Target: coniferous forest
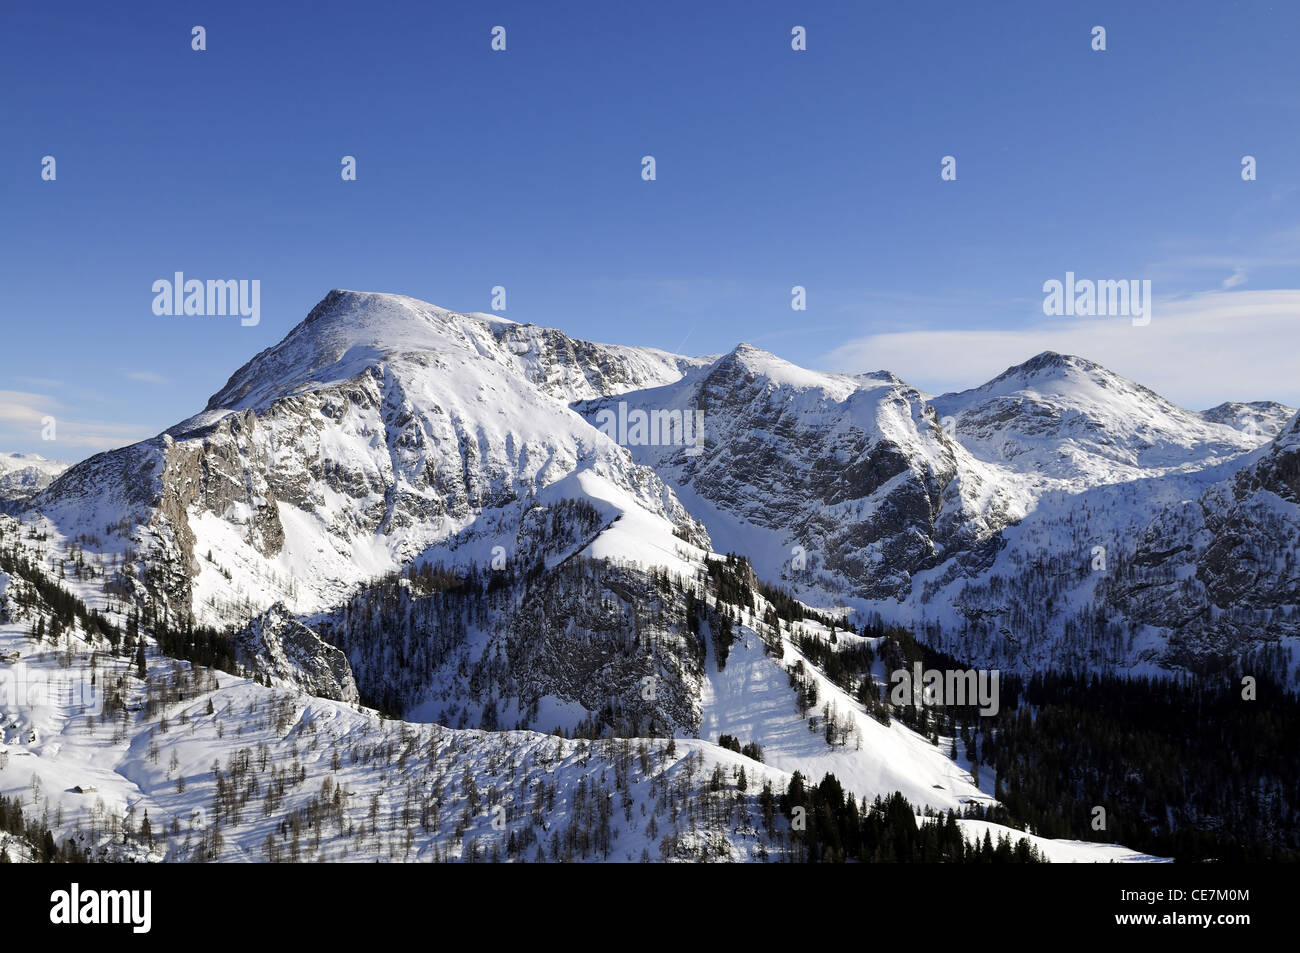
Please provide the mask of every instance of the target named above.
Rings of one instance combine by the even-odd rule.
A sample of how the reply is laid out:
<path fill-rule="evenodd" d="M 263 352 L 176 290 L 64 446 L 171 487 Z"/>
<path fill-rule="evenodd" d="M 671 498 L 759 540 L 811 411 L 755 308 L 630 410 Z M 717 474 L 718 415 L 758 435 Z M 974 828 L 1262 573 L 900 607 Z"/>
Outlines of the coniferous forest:
<path fill-rule="evenodd" d="M 1040 836 L 1125 844 L 1138 850 L 1183 861 L 1300 861 L 1300 767 L 1293 754 L 1300 734 L 1300 697 L 1264 674 L 1246 691 L 1239 676 L 1135 677 L 1091 673 L 1037 673 L 1028 678 L 1000 672 L 999 711 L 986 717 L 972 707 L 902 707 L 885 705 L 881 689 L 866 677 L 873 658 L 860 645 L 835 647 L 824 640 L 804 638 L 798 644 L 835 680 L 937 742 L 940 735 L 953 737 L 951 752 L 994 772 L 999 805 L 979 817 L 1028 828 Z M 902 630 L 868 624 L 862 634 L 881 638 L 877 652 L 891 671 L 919 661 L 926 669 L 965 669 L 963 662 L 927 647 Z"/>
<path fill-rule="evenodd" d="M 1296 737 L 1300 734 L 1300 698 L 1261 678 L 1257 692 L 1268 701 L 1243 699 L 1240 685 L 1228 679 L 1212 683 L 1065 673 L 1036 675 L 1023 682 L 997 716 L 962 726 L 962 734 L 978 730 L 980 759 L 997 771 L 997 794 L 1007 811 L 1045 836 L 1114 842 L 1182 861 L 1233 861 L 1300 860 L 1300 767 L 1295 758 Z M 1094 814 L 1097 807 L 1105 809 L 1105 828 L 1096 831 Z"/>

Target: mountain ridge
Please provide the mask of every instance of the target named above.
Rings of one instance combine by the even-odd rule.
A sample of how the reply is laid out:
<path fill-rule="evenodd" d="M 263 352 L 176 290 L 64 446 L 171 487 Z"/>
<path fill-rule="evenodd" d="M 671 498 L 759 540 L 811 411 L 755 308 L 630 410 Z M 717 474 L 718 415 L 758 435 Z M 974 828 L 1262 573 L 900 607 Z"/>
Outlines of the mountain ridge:
<path fill-rule="evenodd" d="M 245 362 L 197 415 L 140 444 L 74 466 L 24 505 L 73 535 L 90 525 L 126 527 L 118 545 L 144 552 L 135 577 L 177 612 L 244 621 L 279 601 L 302 615 L 329 610 L 365 584 L 417 561 L 489 561 L 498 547 L 513 555 L 539 552 L 534 512 L 569 499 L 588 501 L 608 517 L 585 553 L 696 572 L 715 537 L 727 549 L 749 554 L 762 575 L 815 602 L 831 601 L 910 625 L 953 625 L 969 658 L 982 658 L 970 618 L 1009 617 L 981 592 L 1015 561 L 1034 561 L 1027 539 L 1051 558 L 1086 561 L 1071 527 L 1096 497 L 1110 498 L 1108 523 L 1093 513 L 1086 521 L 1123 561 L 1140 558 L 1139 542 L 1177 500 L 1207 494 L 1264 451 L 1288 407 L 1264 401 L 1191 412 L 1085 358 L 1045 350 L 974 389 L 931 397 L 889 372 L 844 374 L 807 370 L 747 342 L 711 359 L 580 341 L 558 331 L 488 315 L 461 315 L 406 296 L 333 289 L 278 343 Z M 605 434 L 599 415 L 620 402 L 649 413 L 704 414 L 699 448 Z M 1105 601 L 1114 594 L 1083 574 L 1072 599 Z M 1149 632 L 1135 612 L 1131 640 L 1160 645 L 1177 631 Z M 1144 650 L 1127 659 L 1109 653 L 1106 664 L 1125 666 L 1161 656 Z M 1266 420 L 1257 428 L 1233 427 L 1242 406 Z"/>

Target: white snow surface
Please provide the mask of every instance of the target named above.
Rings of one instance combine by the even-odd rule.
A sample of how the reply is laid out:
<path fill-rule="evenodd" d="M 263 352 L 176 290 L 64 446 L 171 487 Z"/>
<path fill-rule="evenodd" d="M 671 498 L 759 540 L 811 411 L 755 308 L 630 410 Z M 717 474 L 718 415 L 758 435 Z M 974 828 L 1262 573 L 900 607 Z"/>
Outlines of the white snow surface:
<path fill-rule="evenodd" d="M 614 815 L 610 849 L 574 859 L 621 861 L 643 860 L 765 860 L 757 829 L 695 821 L 678 827 L 676 847 L 669 853 L 662 836 L 674 827 L 656 793 L 672 786 L 684 796 L 721 768 L 731 798 L 743 767 L 751 795 L 764 781 L 783 791 L 795 769 L 816 780 L 825 769 L 838 772 L 849 790 L 868 797 L 901 789 L 920 806 L 951 807 L 979 790 L 959 780 L 961 769 L 899 724 L 866 733 L 861 751 L 820 757 L 797 713 L 779 698 L 779 672 L 752 651 L 752 632 L 735 646 L 725 671 L 712 676 L 707 703 L 709 726 L 761 740 L 773 763 L 761 764 L 702 739 L 677 738 L 671 755 L 662 739 L 585 743 L 527 731 L 486 732 L 383 720 L 367 709 L 192 667 L 148 651 L 147 680 L 138 679 L 133 661 L 92 649 L 78 629 L 59 647 L 31 640 L 26 619 L 10 618 L 0 631 L 0 794 L 19 799 L 25 810 L 47 818 L 59 840 L 69 837 L 101 859 L 147 861 L 206 859 L 225 862 L 266 861 L 269 841 L 280 859 L 358 862 L 464 860 L 470 851 L 503 853 L 506 840 L 487 809 L 467 813 L 469 776 L 480 795 L 497 790 L 516 832 L 545 785 L 556 785 L 555 806 L 544 814 L 548 831 L 591 822 L 574 800 L 578 786 L 610 785 L 621 769 L 627 771 L 627 793 Z M 1119 846 L 1031 839 L 1053 861 L 1158 861 Z M 282 819 L 293 811 L 309 811 L 322 796 L 325 817 L 318 840 L 306 828 L 299 842 L 283 834 Z M 258 779 L 258 790 L 233 813 L 215 810 L 219 772 L 224 785 Z M 125 615 L 92 581 L 67 579 L 69 589 L 120 625 Z M 0 847 L 15 861 L 31 860 L 31 846 L 12 836 L 0 836 Z M 127 708 L 122 717 L 98 717 L 105 692 L 120 692 Z M 23 543 L 45 563 L 61 549 L 47 539 Z M 1022 832 L 962 819 L 973 840 L 987 827 L 1018 840 Z M 287 783 L 270 813 L 263 811 L 264 795 L 280 779 Z M 430 829 L 419 823 L 420 806 L 437 803 L 439 818 Z M 948 782 L 941 795 L 923 788 L 936 777 Z M 146 816 L 154 836 L 150 845 L 138 833 Z M 12 582 L 0 572 L 0 601 Z M 647 751 L 649 771 L 638 766 L 639 750 Z M 326 778 L 340 796 L 323 793 Z"/>

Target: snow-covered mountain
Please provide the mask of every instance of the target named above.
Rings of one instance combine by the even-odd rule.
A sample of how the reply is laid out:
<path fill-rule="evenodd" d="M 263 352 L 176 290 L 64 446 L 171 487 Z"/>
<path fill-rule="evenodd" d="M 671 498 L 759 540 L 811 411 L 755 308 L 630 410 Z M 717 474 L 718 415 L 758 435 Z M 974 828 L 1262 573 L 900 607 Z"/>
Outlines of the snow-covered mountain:
<path fill-rule="evenodd" d="M 974 665 L 1013 669 L 1198 670 L 1251 661 L 1292 678 L 1300 584 L 1293 562 L 1300 517 L 1300 418 L 1282 404 L 1228 404 L 1196 414 L 1081 358 L 1045 353 L 968 392 L 931 397 L 886 371 L 848 375 L 808 371 L 747 344 L 710 359 L 592 343 L 488 314 L 459 314 L 402 296 L 332 290 L 286 338 L 240 367 L 199 413 L 150 440 L 89 458 L 14 504 L 15 520 L 0 524 L 12 569 L 0 601 L 8 644 L 21 654 L 50 605 L 31 567 L 44 566 L 97 613 L 78 617 L 74 655 L 103 650 L 103 619 L 133 634 L 118 668 L 164 672 L 163 650 L 225 666 L 233 676 L 194 675 L 218 704 L 248 708 L 248 732 L 264 731 L 270 709 L 340 728 L 336 743 L 369 747 L 369 704 L 404 720 L 403 737 L 445 748 L 457 771 L 484 778 L 506 759 L 583 762 L 566 783 L 590 782 L 589 760 L 617 772 L 618 752 L 550 751 L 538 731 L 644 740 L 643 782 L 662 787 L 678 763 L 652 739 L 680 738 L 705 767 L 739 768 L 721 737 L 764 753 L 756 774 L 779 782 L 831 772 L 859 798 L 902 792 L 917 809 L 952 810 L 994 802 L 996 774 L 957 753 L 957 743 L 882 717 L 878 694 L 900 649 L 857 631 L 878 618 L 910 628 L 924 643 Z M 15 719 L 4 741 L 66 773 L 69 752 L 79 752 L 76 770 L 119 786 L 95 759 L 116 757 L 137 802 L 173 813 L 188 801 L 161 796 L 163 781 L 139 756 L 156 729 L 101 745 L 61 712 Z M 771 831 L 758 840 L 714 839 L 720 853 L 745 858 L 780 846 Z M 826 653 L 863 668 L 831 677 Z M 204 722 L 204 746 L 220 748 L 221 728 Z M 638 834 L 619 848 L 636 853 L 656 846 Z M 258 848 L 252 829 L 239 835 L 241 852 Z M 453 850 L 432 836 L 423 850 Z M 677 832 L 697 847 L 706 834 Z"/>
<path fill-rule="evenodd" d="M 832 591 L 851 591 L 864 598 L 897 598 L 907 594 L 914 572 L 976 550 L 1023 510 L 996 473 L 946 433 L 924 395 L 887 372 L 850 376 L 807 371 L 746 344 L 670 385 L 583 404 L 583 413 L 594 422 L 618 404 L 701 412 L 704 421 L 705 451 L 694 455 L 688 447 L 653 445 L 631 447 L 635 459 L 652 467 L 670 483 L 695 514 L 705 520 L 719 547 L 750 555 L 763 576 L 804 576 L 809 590 L 820 580 Z"/>
<path fill-rule="evenodd" d="M 749 555 L 763 578 L 781 580 L 811 604 L 843 603 L 906 625 L 961 658 L 1026 670 L 1077 665 L 1123 670 L 1217 663 L 1255 651 L 1261 639 L 1220 638 L 1188 652 L 1187 617 L 1123 611 L 1111 581 L 1145 559 L 1137 553 L 1173 509 L 1225 482 L 1285 425 L 1290 408 L 1271 403 L 1227 404 L 1204 413 L 1190 412 L 1086 359 L 1044 352 L 973 390 L 931 398 L 886 372 L 844 376 L 807 371 L 746 344 L 708 365 L 690 370 L 673 383 L 578 404 L 593 423 L 625 406 L 703 412 L 705 453 L 670 445 L 632 446 L 633 457 L 658 472 L 707 528 L 716 548 Z"/>
<path fill-rule="evenodd" d="M 1201 415 L 1178 407 L 1153 392 L 1082 358 L 1047 352 L 1009 370 L 978 388 L 937 398 L 932 402 L 940 416 L 952 420 L 959 441 L 979 458 L 1040 479 L 1036 486 L 1055 484 L 1076 490 L 1210 466 L 1256 448 L 1270 436 L 1264 429 L 1277 424 L 1272 416 L 1264 416 L 1254 432 L 1245 432 L 1227 404 Z"/>
<path fill-rule="evenodd" d="M 1195 498 L 1164 509 L 1146 528 L 1133 553 L 1127 574 L 1108 589 L 1107 604 L 1127 617 L 1174 633 L 1170 649 L 1176 660 L 1194 666 L 1199 659 L 1233 657 L 1244 650 L 1281 655 L 1300 639 L 1300 567 L 1297 563 L 1297 542 L 1300 538 L 1300 417 L 1294 418 L 1280 435 L 1249 457 L 1247 465 Z"/>
<path fill-rule="evenodd" d="M 1226 424 L 1248 433 L 1259 434 L 1271 438 L 1280 433 L 1297 412 L 1296 408 L 1270 401 L 1257 401 L 1253 402 L 1226 402 L 1215 407 L 1201 412 L 1201 416 L 1210 422 Z"/>
<path fill-rule="evenodd" d="M 984 461 L 1008 471 L 1021 488 L 1025 517 L 1001 533 L 994 562 L 972 573 L 950 566 L 924 575 L 900 608 L 935 644 L 981 662 L 1030 670 L 1059 667 L 1131 670 L 1217 667 L 1252 656 L 1265 647 L 1280 651 L 1273 666 L 1286 681 L 1296 677 L 1292 628 L 1272 623 L 1258 629 L 1222 621 L 1248 609 L 1227 592 L 1217 597 L 1205 589 L 1196 565 L 1217 563 L 1212 536 L 1206 531 L 1238 510 L 1232 502 L 1240 471 L 1285 438 L 1277 433 L 1293 427 L 1294 410 L 1274 403 L 1227 404 L 1199 414 L 1181 409 L 1154 393 L 1081 358 L 1048 353 L 1011 369 L 983 387 L 934 400 L 964 445 Z M 1279 552 L 1293 549 L 1294 538 L 1273 544 Z M 1282 587 L 1273 591 L 1282 602 L 1295 606 Z M 1278 606 L 1279 618 L 1293 610 Z"/>
<path fill-rule="evenodd" d="M 58 539 L 75 539 L 116 561 L 114 586 L 179 622 L 241 627 L 239 659 L 267 682 L 344 700 L 355 696 L 354 673 L 337 663 L 313 626 L 345 643 L 366 697 L 434 717 L 449 709 L 467 722 L 573 728 L 584 719 L 608 715 L 658 731 L 699 726 L 700 670 L 682 637 L 685 615 L 664 622 L 650 567 L 692 579 L 710 550 L 707 535 L 657 475 L 553 395 L 587 396 L 670 381 L 699 363 L 654 352 L 586 343 L 488 316 L 455 314 L 408 298 L 337 291 L 329 294 L 289 336 L 239 369 L 202 412 L 154 439 L 80 463 L 32 503 L 27 516 Z M 446 634 L 425 628 L 394 644 L 391 613 L 377 620 L 385 637 L 374 645 L 347 610 L 393 573 L 418 568 L 479 573 L 501 585 L 500 597 Z M 634 614 L 647 616 L 641 636 L 654 645 L 639 657 L 626 627 Z M 639 678 L 663 677 L 653 705 L 641 704 Z M 594 560 L 600 579 L 581 579 L 583 560 Z"/>
<path fill-rule="evenodd" d="M 1094 664 L 1120 669 L 1195 663 L 1198 644 L 1218 660 L 1259 647 L 1259 638 L 1200 640 L 1190 615 L 1125 598 L 1116 577 L 1151 563 L 1154 538 L 1183 521 L 1186 500 L 1226 501 L 1236 471 L 1281 430 L 1290 408 L 1262 401 L 1192 412 L 1083 358 L 1046 352 L 971 390 L 932 398 L 885 371 L 844 376 L 805 370 L 747 344 L 709 360 L 577 341 L 561 333 L 488 315 L 461 315 L 401 296 L 333 291 L 286 338 L 239 369 L 202 412 L 154 439 L 77 464 L 28 504 L 28 511 L 66 538 L 85 535 L 136 564 L 123 581 L 177 613 L 210 624 L 243 624 L 280 602 L 290 614 L 323 620 L 368 586 L 415 563 L 530 571 L 579 554 L 661 566 L 690 579 L 709 550 L 745 554 L 763 579 L 782 582 L 812 604 L 843 604 L 905 624 L 963 658 L 1021 668 Z M 638 413 L 700 423 L 699 442 L 632 435 L 608 424 Z M 578 501 L 595 508 L 582 532 L 555 533 L 554 508 Z M 1210 536 L 1194 534 L 1187 544 L 1198 560 Z"/>
<path fill-rule="evenodd" d="M 13 453 L 0 453 L 0 510 L 23 503 L 45 488 L 69 466 L 65 463 L 49 460 L 37 454 Z"/>
<path fill-rule="evenodd" d="M 400 296 L 334 291 L 283 341 L 241 367 L 202 412 L 148 441 L 92 458 L 74 467 L 29 505 L 68 536 L 117 526 L 120 538 L 107 544 L 140 552 L 143 584 L 175 613 L 215 624 L 244 620 L 280 601 L 297 614 L 320 611 L 339 604 L 356 587 L 418 559 L 486 564 L 495 556 L 515 561 L 532 553 L 530 512 L 568 497 L 592 500 L 604 514 L 604 528 L 627 516 L 615 534 L 637 554 L 657 552 L 669 563 L 679 539 L 705 544 L 703 530 L 652 471 L 632 464 L 620 447 L 551 395 L 571 387 L 579 394 L 659 383 L 690 363 L 652 352 L 588 345 L 486 316 L 460 315 Z"/>

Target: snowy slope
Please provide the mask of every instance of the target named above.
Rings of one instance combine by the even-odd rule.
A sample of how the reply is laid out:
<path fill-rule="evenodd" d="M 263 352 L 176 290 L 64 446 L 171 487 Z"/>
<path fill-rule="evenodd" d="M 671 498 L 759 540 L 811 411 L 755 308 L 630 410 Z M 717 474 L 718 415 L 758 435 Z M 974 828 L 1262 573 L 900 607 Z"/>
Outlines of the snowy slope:
<path fill-rule="evenodd" d="M 715 548 L 735 548 L 749 556 L 762 575 L 770 578 L 802 571 L 804 591 L 852 592 L 871 597 L 898 597 L 907 591 L 913 573 L 943 560 L 947 553 L 971 551 L 1024 511 L 996 469 L 976 459 L 945 433 L 922 394 L 888 373 L 850 376 L 807 371 L 751 346 L 742 346 L 673 384 L 581 404 L 582 412 L 593 422 L 620 405 L 703 414 L 705 440 L 703 453 L 664 443 L 631 447 L 636 459 L 655 468 L 721 542 Z"/>
<path fill-rule="evenodd" d="M 936 398 L 933 403 L 941 417 L 952 417 L 959 440 L 979 458 L 1051 480 L 1066 481 L 1075 489 L 1157 475 L 1173 470 L 1191 470 L 1213 465 L 1260 446 L 1268 437 L 1263 431 L 1253 434 L 1216 420 L 1222 412 L 1193 413 L 1176 406 L 1151 391 L 1082 358 L 1045 352 L 975 389 Z"/>
<path fill-rule="evenodd" d="M 765 653 L 753 627 L 741 626 L 739 641 L 732 645 L 724 667 L 719 671 L 716 656 L 711 654 L 703 700 L 702 738 L 714 740 L 723 734 L 760 744 L 765 762 L 789 772 L 798 770 L 815 779 L 832 772 L 846 788 L 864 797 L 898 790 L 914 804 L 939 810 L 958 809 L 969 803 L 990 804 L 994 798 L 972 784 L 971 773 L 944 755 L 948 738 L 937 747 L 896 720 L 884 726 L 819 671 L 785 638 L 783 659 Z M 819 706 L 809 719 L 798 712 L 787 672 L 802 658 L 806 675 L 818 685 Z M 829 746 L 821 729 L 821 712 L 827 706 L 852 725 L 849 742 Z M 806 630 L 816 634 L 821 627 L 804 623 Z"/>
<path fill-rule="evenodd" d="M 1168 860 L 1128 849 L 1116 844 L 1105 844 L 1096 842 L 1048 839 L 1029 834 L 1028 840 L 1050 863 L 1164 863 Z M 1023 832 L 994 823 L 970 818 L 964 818 L 957 820 L 968 842 L 985 839 L 986 833 L 995 844 L 1002 836 L 1008 836 L 1014 841 L 1026 836 Z"/>
<path fill-rule="evenodd" d="M 885 372 L 843 376 L 806 371 L 747 344 L 672 383 L 577 405 L 593 423 L 620 406 L 704 413 L 705 452 L 694 455 L 674 445 L 633 446 L 632 454 L 664 477 L 693 515 L 704 521 L 716 550 L 744 553 L 765 579 L 782 581 L 813 605 L 843 604 L 913 627 L 922 637 L 972 662 L 1018 668 L 1093 665 L 1128 671 L 1180 667 L 1207 653 L 1219 658 L 1251 652 L 1261 639 L 1207 641 L 1184 630 L 1191 615 L 1155 602 L 1143 609 L 1138 595 L 1125 606 L 1114 581 L 1161 549 L 1153 540 L 1186 502 L 1223 488 L 1285 424 L 1286 407 L 1271 403 L 1227 404 L 1201 414 L 1187 410 L 1083 358 L 1045 352 L 974 390 L 930 398 Z M 1198 554 L 1210 542 L 1191 533 L 1185 545 Z"/>
<path fill-rule="evenodd" d="M 1048 668 L 1100 668 L 1136 672 L 1213 670 L 1240 660 L 1289 682 L 1300 678 L 1300 631 L 1291 620 L 1300 607 L 1293 563 L 1300 524 L 1289 488 L 1294 462 L 1295 420 L 1277 425 L 1281 404 L 1225 405 L 1205 414 L 1192 414 L 1081 359 L 1046 354 L 982 388 L 936 402 L 957 414 L 957 435 L 975 451 L 1024 472 L 1040 473 L 1030 511 L 1019 523 L 1003 530 L 996 560 L 976 572 L 955 572 L 947 566 L 920 576 L 906 603 L 874 607 L 912 624 L 933 644 L 973 662 L 1030 671 Z M 1253 409 L 1242 423 L 1241 407 Z"/>
<path fill-rule="evenodd" d="M 765 782 L 783 791 L 791 775 L 701 740 L 622 739 L 583 743 L 525 731 L 487 732 L 381 720 L 373 711 L 202 669 L 149 653 L 142 678 L 135 663 L 92 643 L 81 629 L 65 632 L 61 644 L 37 643 L 28 636 L 29 617 L 9 595 L 17 583 L 0 573 L 0 593 L 8 618 L 0 628 L 0 791 L 98 859 L 145 861 L 317 861 L 612 860 L 780 860 L 789 849 L 787 822 L 780 815 L 770 830 L 760 819 L 756 793 Z M 1118 847 L 1045 841 L 1039 845 L 1054 859 L 1149 860 Z M 125 613 L 90 580 L 76 580 L 70 587 L 120 625 Z M 29 859 L 30 846 L 6 835 L 0 845 L 13 861 Z M 60 551 L 51 540 L 22 542 L 47 562 Z M 910 744 L 902 739 L 881 752 L 893 758 Z M 976 837 L 984 830 L 977 822 L 960 821 Z"/>
<path fill-rule="evenodd" d="M 490 315 L 461 315 L 403 296 L 334 291 L 280 343 L 251 359 L 196 415 L 157 438 L 76 465 L 29 503 L 28 516 L 64 540 L 85 535 L 91 548 L 137 561 L 126 583 L 177 613 L 215 624 L 246 621 L 279 602 L 301 617 L 328 612 L 366 584 L 415 563 L 528 567 L 542 547 L 538 527 L 565 499 L 592 502 L 604 517 L 601 531 L 577 548 L 585 556 L 658 565 L 689 577 L 708 549 L 744 553 L 765 579 L 780 580 L 815 605 L 845 604 L 913 626 L 977 658 L 1021 666 L 1094 663 L 1126 669 L 1168 664 L 1185 620 L 1133 611 L 1093 565 L 1099 547 L 1122 572 L 1189 500 L 1212 498 L 1281 427 L 1287 408 L 1265 402 L 1230 404 L 1195 414 L 1083 358 L 1045 352 L 973 390 L 931 398 L 885 371 L 850 375 L 808 371 L 747 344 L 707 360 L 573 340 L 562 333 Z M 642 440 L 608 430 L 607 418 L 629 410 L 703 420 L 701 443 Z M 1097 612 L 1119 610 L 1115 630 L 1096 626 Z M 1190 533 L 1186 546 L 1209 545 L 1209 531 Z"/>
<path fill-rule="evenodd" d="M 519 534 L 538 493 L 562 483 L 580 495 L 585 484 L 568 479 L 581 472 L 608 490 L 603 497 L 646 529 L 655 521 L 665 537 L 675 529 L 703 543 L 702 530 L 652 471 L 633 465 L 622 449 L 538 385 L 554 389 L 567 372 L 592 393 L 592 380 L 614 387 L 662 380 L 680 372 L 667 356 L 571 345 L 502 320 L 458 315 L 408 298 L 340 291 L 329 294 L 279 345 L 262 352 L 235 374 L 204 411 L 151 441 L 95 458 L 73 469 L 30 505 L 66 537 L 120 525 L 121 537 L 103 545 L 144 550 L 151 564 L 164 567 L 153 594 L 176 610 L 210 622 L 241 621 L 279 601 L 296 613 L 319 612 L 337 604 L 359 585 L 418 560 L 451 561 L 467 547 L 489 553 L 499 545 L 510 559 L 529 545 Z M 561 356 L 582 353 L 596 362 L 576 369 Z"/>
<path fill-rule="evenodd" d="M 1278 404 L 1231 404 L 1197 415 L 1082 359 L 1043 354 L 975 390 L 933 399 L 886 372 L 845 376 L 808 371 L 747 345 L 710 359 L 594 344 L 492 315 L 461 315 L 402 296 L 334 291 L 286 339 L 241 367 L 200 413 L 153 439 L 71 467 L 23 510 L 20 536 L 83 600 L 120 619 L 130 604 L 239 629 L 240 659 L 258 679 L 191 677 L 150 649 L 150 688 L 125 657 L 33 645 L 28 617 L 4 621 L 0 641 L 34 670 L 89 674 L 118 691 L 130 714 L 119 728 L 87 721 L 87 710 L 59 702 L 6 713 L 0 788 L 16 792 L 38 772 L 70 817 L 85 818 L 85 784 L 100 787 L 108 814 L 157 812 L 194 828 L 165 849 L 172 859 L 191 856 L 212 824 L 191 814 L 216 794 L 215 756 L 246 780 L 238 748 L 265 745 L 278 769 L 302 777 L 287 799 L 307 812 L 326 775 L 354 791 L 344 824 L 318 849 L 325 856 L 432 859 L 504 842 L 471 804 L 467 773 L 523 817 L 542 786 L 557 782 L 561 801 L 611 777 L 629 812 L 610 855 L 756 859 L 780 844 L 734 817 L 723 827 L 681 829 L 667 846 L 647 828 L 672 826 L 660 805 L 665 784 L 694 785 L 720 765 L 734 787 L 740 768 L 783 787 L 794 770 L 814 779 L 829 770 L 861 798 L 901 791 L 916 807 L 945 810 L 991 800 L 992 781 L 897 721 L 884 725 L 802 656 L 791 638 L 744 608 L 725 666 L 709 638 L 718 614 L 738 611 L 704 590 L 704 559 L 733 550 L 814 605 L 880 612 L 973 664 L 1026 668 L 1097 665 L 1135 671 L 1181 665 L 1293 638 L 1300 428 Z M 705 416 L 703 449 L 611 437 L 599 420 L 618 406 Z M 272 829 L 255 806 L 223 823 L 222 858 L 256 857 Z M 586 750 L 535 731 L 594 727 L 621 734 L 648 753 L 630 773 L 616 744 Z M 443 594 L 442 566 L 494 583 L 472 598 Z M 1045 845 L 1059 859 L 1144 859 L 1095 845 Z M 687 588 L 713 612 L 699 641 L 688 633 Z M 724 733 L 762 747 L 764 766 L 712 744 Z M 439 800 L 439 830 L 391 814 Z M 793 677 L 817 687 L 817 709 L 800 713 Z M 182 679 L 174 700 L 150 704 L 165 679 Z M 360 699 L 409 719 L 384 726 Z M 573 824 L 590 824 L 590 803 L 574 803 Z M 162 731 L 161 710 L 188 727 Z"/>

